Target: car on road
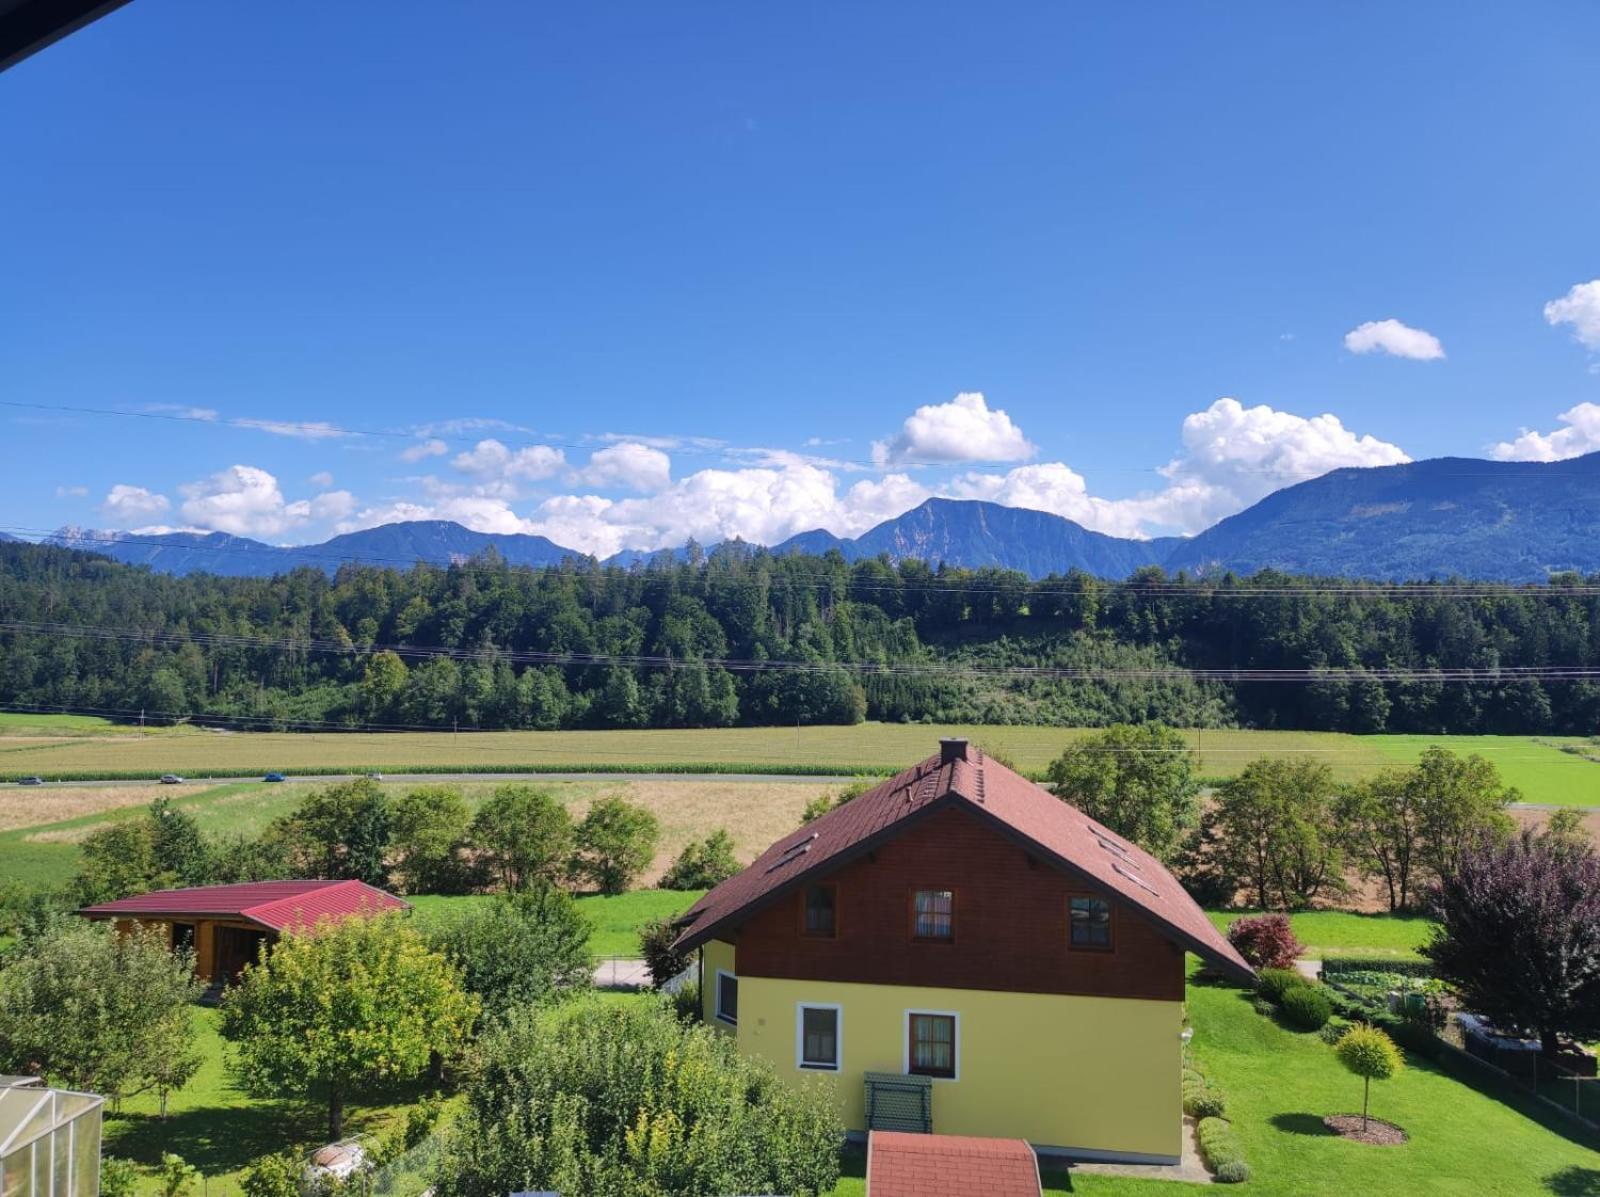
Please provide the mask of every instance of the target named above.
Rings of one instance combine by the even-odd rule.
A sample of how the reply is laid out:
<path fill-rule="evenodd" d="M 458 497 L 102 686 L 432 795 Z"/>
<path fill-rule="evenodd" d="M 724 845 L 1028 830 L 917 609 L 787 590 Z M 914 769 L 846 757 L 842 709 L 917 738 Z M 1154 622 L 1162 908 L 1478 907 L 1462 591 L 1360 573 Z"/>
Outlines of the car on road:
<path fill-rule="evenodd" d="M 159 780 L 161 784 L 167 785 L 180 784 L 184 781 L 183 777 L 176 774 L 169 773 L 161 775 Z"/>
<path fill-rule="evenodd" d="M 380 781 L 384 780 L 384 775 L 380 772 L 370 772 L 365 775 L 368 780 Z"/>
<path fill-rule="evenodd" d="M 277 771 L 273 771 L 265 774 L 263 780 L 264 782 L 273 783 L 280 783 L 286 780 L 285 774 Z"/>
<path fill-rule="evenodd" d="M 17 784 L 28 786 L 37 786 L 45 784 L 42 777 L 35 775 L 24 777 L 18 780 Z"/>

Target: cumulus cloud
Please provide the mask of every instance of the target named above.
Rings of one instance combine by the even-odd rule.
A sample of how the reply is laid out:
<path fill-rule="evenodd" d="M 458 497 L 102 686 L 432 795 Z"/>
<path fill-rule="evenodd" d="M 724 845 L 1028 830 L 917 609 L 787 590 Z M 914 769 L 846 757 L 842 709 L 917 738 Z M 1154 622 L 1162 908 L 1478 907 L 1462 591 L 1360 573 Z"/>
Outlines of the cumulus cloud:
<path fill-rule="evenodd" d="M 512 450 L 497 439 L 480 440 L 472 450 L 460 453 L 451 462 L 458 471 L 486 479 L 505 482 L 545 480 L 559 474 L 566 466 L 563 450 L 541 445 L 534 445 Z"/>
<path fill-rule="evenodd" d="M 400 456 L 403 461 L 413 463 L 429 457 L 442 456 L 448 453 L 448 445 L 442 440 L 435 438 L 430 438 L 407 447 L 401 452 Z"/>
<path fill-rule="evenodd" d="M 1600 450 L 1600 405 L 1585 401 L 1560 414 L 1557 418 L 1565 427 L 1546 433 L 1525 429 L 1513 440 L 1495 444 L 1491 449 L 1492 456 L 1498 460 L 1550 462 L 1569 458 Z"/>
<path fill-rule="evenodd" d="M 404 500 L 398 500 L 366 507 L 341 520 L 336 527 L 339 532 L 348 532 L 400 522 L 427 520 L 451 520 L 476 531 L 500 534 L 530 533 L 534 530 L 530 521 L 516 515 L 505 500 L 488 496 L 457 495 L 440 497 L 435 501 L 423 504 Z"/>
<path fill-rule="evenodd" d="M 167 510 L 171 505 L 166 496 L 151 491 L 146 488 L 124 484 L 114 484 L 102 502 L 101 509 L 104 514 L 115 521 L 124 523 L 143 519 Z"/>
<path fill-rule="evenodd" d="M 1445 357 L 1443 346 L 1437 337 L 1427 331 L 1411 327 L 1398 320 L 1390 319 L 1365 322 L 1346 334 L 1344 338 L 1345 347 L 1352 353 L 1365 354 L 1376 352 L 1413 360 L 1437 360 Z"/>
<path fill-rule="evenodd" d="M 1590 349 L 1600 350 L 1600 278 L 1574 285 L 1565 296 L 1546 303 L 1543 311 L 1546 321 L 1553 326 L 1570 325 L 1575 339 Z"/>
<path fill-rule="evenodd" d="M 358 505 L 356 498 L 350 491 L 341 489 L 328 491 L 319 494 L 309 501 L 308 510 L 310 518 L 317 520 L 343 520 L 355 511 Z"/>
<path fill-rule="evenodd" d="M 329 490 L 333 485 L 334 477 L 330 471 L 320 471 L 309 476 L 307 480 L 311 485 L 322 490 Z"/>
<path fill-rule="evenodd" d="M 670 485 L 670 457 L 659 449 L 635 442 L 622 442 L 592 453 L 587 466 L 579 473 L 579 480 L 585 485 L 600 488 L 622 487 L 646 493 L 663 490 Z"/>
<path fill-rule="evenodd" d="M 241 536 L 276 536 L 311 518 L 311 504 L 304 500 L 291 504 L 286 501 L 274 476 L 257 466 L 235 465 L 201 480 L 185 484 L 179 488 L 184 498 L 180 511 L 189 524 Z"/>
<path fill-rule="evenodd" d="M 953 480 L 950 490 L 954 497 L 983 500 L 1060 515 L 1093 530 L 1112 535 L 1138 537 L 1143 535 L 1143 524 L 1148 515 L 1146 500 L 1110 500 L 1090 496 L 1085 478 L 1063 462 L 1033 464 L 1015 468 L 1004 474 L 969 473 Z"/>
<path fill-rule="evenodd" d="M 881 465 L 1027 460 L 1037 451 L 1003 409 L 990 409 L 982 392 L 961 393 L 948 403 L 921 406 L 905 421 L 899 433 L 889 440 L 873 442 L 873 460 Z"/>

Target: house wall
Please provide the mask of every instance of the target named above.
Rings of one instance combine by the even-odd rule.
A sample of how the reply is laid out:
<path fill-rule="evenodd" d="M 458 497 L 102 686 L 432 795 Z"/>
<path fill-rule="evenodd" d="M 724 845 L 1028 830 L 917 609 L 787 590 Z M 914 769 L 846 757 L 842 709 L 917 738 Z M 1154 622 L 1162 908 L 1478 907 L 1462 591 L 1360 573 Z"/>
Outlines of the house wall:
<path fill-rule="evenodd" d="M 737 1037 L 742 1053 L 767 1059 L 788 1079 L 816 1078 L 832 1089 L 848 1129 L 864 1130 L 864 1072 L 904 1073 L 907 1010 L 958 1013 L 958 1079 L 933 1081 L 933 1124 L 935 1133 L 1025 1138 L 1036 1145 L 1076 1149 L 1115 1158 L 1176 1160 L 1181 1152 L 1181 1040 L 1183 1004 L 1179 1001 L 1010 993 L 947 987 L 898 986 L 767 978 L 741 975 Z M 797 1021 L 800 1002 L 839 1004 L 841 1008 L 841 1071 L 802 1070 L 797 1065 Z"/>
<path fill-rule="evenodd" d="M 701 950 L 702 969 L 701 1006 L 702 1018 L 706 1024 L 731 1034 L 734 1028 L 716 1018 L 716 978 L 718 969 L 737 975 L 734 945 L 725 941 L 711 940 Z"/>
<path fill-rule="evenodd" d="M 1131 905 L 1029 854 L 1021 844 L 956 807 L 927 816 L 872 852 L 818 879 L 837 883 L 837 937 L 825 940 L 801 935 L 804 886 L 751 915 L 737 930 L 739 971 L 743 976 L 982 989 L 1010 992 L 1117 996 L 1181 1002 L 1184 995 L 1184 951 Z M 1069 947 L 1067 898 L 1075 893 L 1111 898 L 1114 942 L 1110 951 Z M 955 940 L 951 943 L 917 942 L 911 936 L 911 893 L 921 887 L 955 891 Z"/>

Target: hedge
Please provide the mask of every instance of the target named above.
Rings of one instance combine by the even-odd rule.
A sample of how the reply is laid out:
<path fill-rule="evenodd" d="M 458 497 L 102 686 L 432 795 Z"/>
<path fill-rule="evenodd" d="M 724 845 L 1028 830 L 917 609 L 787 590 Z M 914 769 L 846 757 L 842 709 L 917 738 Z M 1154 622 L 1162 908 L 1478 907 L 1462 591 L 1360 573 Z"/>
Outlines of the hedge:
<path fill-rule="evenodd" d="M 1243 1150 L 1230 1122 L 1220 1117 L 1206 1117 L 1199 1121 L 1196 1130 L 1197 1148 L 1218 1183 L 1239 1183 L 1247 1180 L 1250 1174 Z"/>
<path fill-rule="evenodd" d="M 1344 972 L 1360 971 L 1385 972 L 1409 977 L 1430 978 L 1434 976 L 1433 966 L 1430 961 L 1400 958 L 1376 957 L 1338 957 L 1323 959 L 1322 966 L 1323 977 L 1331 979 Z"/>

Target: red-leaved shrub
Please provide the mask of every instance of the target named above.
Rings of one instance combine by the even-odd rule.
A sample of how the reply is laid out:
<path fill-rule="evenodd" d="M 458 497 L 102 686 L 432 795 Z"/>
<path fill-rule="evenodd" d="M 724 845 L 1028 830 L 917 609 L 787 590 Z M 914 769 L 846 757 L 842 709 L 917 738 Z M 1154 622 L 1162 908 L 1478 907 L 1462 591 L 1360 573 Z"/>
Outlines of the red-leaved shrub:
<path fill-rule="evenodd" d="M 1256 969 L 1269 968 L 1284 969 L 1293 968 L 1295 959 L 1303 952 L 1303 946 L 1295 937 L 1288 917 L 1283 914 L 1266 914 L 1258 916 L 1241 918 L 1232 921 L 1227 932 L 1228 940 L 1246 961 Z"/>

